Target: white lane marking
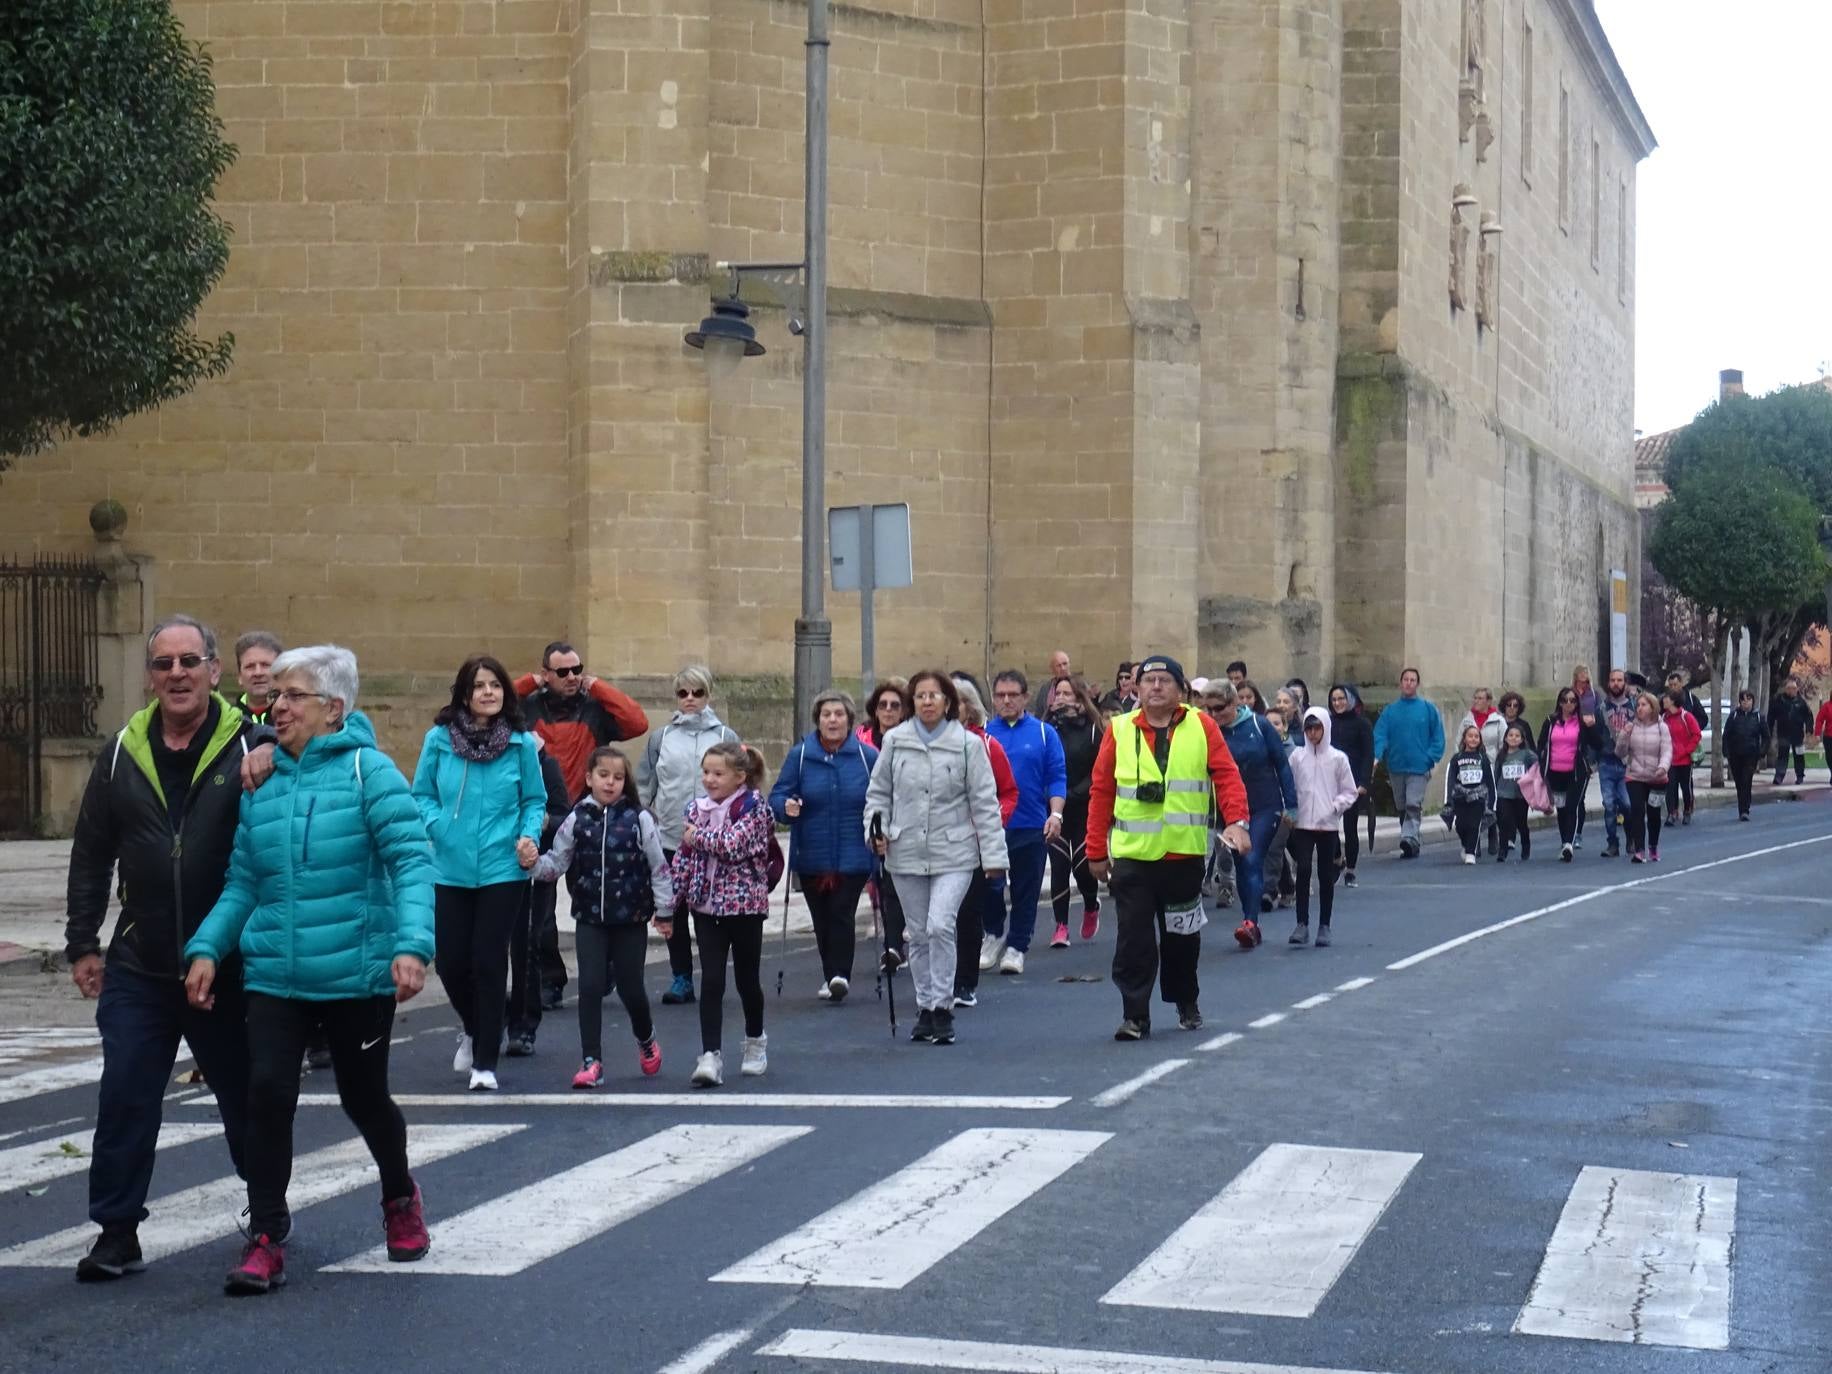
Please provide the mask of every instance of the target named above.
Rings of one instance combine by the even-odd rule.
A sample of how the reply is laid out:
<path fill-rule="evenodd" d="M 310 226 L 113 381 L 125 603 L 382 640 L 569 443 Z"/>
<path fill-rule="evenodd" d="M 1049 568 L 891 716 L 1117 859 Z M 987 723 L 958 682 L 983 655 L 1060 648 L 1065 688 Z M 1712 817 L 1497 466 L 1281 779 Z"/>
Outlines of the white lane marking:
<path fill-rule="evenodd" d="M 1306 1011 L 1323 1005 L 1333 1000 L 1335 993 L 1320 993 L 1292 1004 L 1291 1010 L 1298 1011 Z"/>
<path fill-rule="evenodd" d="M 1373 977 L 1360 977 L 1350 980 L 1340 985 L 1334 990 L 1338 993 L 1348 993 L 1371 985 L 1377 980 Z"/>
<path fill-rule="evenodd" d="M 328 1271 L 384 1273 L 399 1275 L 456 1274 L 507 1277 L 558 1255 L 814 1130 L 810 1126 L 677 1125 L 582 1164 L 502 1195 L 440 1223 L 434 1247 L 422 1260 L 411 1264 L 391 1263 L 381 1245 L 325 1267 Z"/>
<path fill-rule="evenodd" d="M 1207 1052 L 1219 1050 L 1246 1039 L 1243 1033 L 1230 1031 L 1221 1034 L 1201 1043 L 1196 1047 L 1198 1051 Z"/>
<path fill-rule="evenodd" d="M 754 1334 L 754 1328 L 747 1327 L 724 1332 L 717 1333 L 696 1345 L 681 1356 L 662 1367 L 657 1374 L 705 1374 L 727 1355 L 748 1341 Z"/>
<path fill-rule="evenodd" d="M 1420 1154 L 1273 1144 L 1101 1299 L 1104 1304 L 1309 1318 L 1344 1271 L 1421 1158 Z"/>
<path fill-rule="evenodd" d="M 1737 1179 L 1585 1167 L 1571 1190 L 1526 1303 L 1512 1329 L 1520 1334 L 1719 1350 L 1729 1347 L 1730 1266 L 1737 1198 Z"/>
<path fill-rule="evenodd" d="M 1388 971 L 1403 971 L 1485 937 L 1600 898 L 1740 862 L 1811 845 L 1826 845 L 1826 837 L 1821 836 L 1767 847 L 1692 866 L 1634 879 L 1592 890 L 1466 933 L 1387 965 Z"/>
<path fill-rule="evenodd" d="M 93 1131 L 84 1139 L 82 1148 L 71 1154 L 60 1148 L 64 1142 L 54 1138 L 37 1143 L 0 1150 L 0 1195 L 17 1188 L 33 1187 L 57 1178 L 88 1170 L 93 1150 Z M 221 1127 L 215 1124 L 185 1124 L 165 1123 L 160 1128 L 155 1149 L 163 1150 L 221 1134 Z"/>
<path fill-rule="evenodd" d="M 1100 1093 L 1091 1099 L 1092 1106 L 1109 1107 L 1124 1102 L 1145 1087 L 1164 1078 L 1189 1063 L 1188 1059 L 1177 1058 L 1163 1061 L 1138 1075 Z"/>
<path fill-rule="evenodd" d="M 140 1224 L 138 1235 L 144 1256 L 149 1262 L 236 1233 L 236 1218 L 246 1200 L 246 1184 L 233 1174 L 152 1201 L 152 1215 Z M 293 1211 L 360 1189 L 376 1187 L 375 1165 L 363 1141 L 357 1137 L 296 1159 L 288 1200 Z M 494 1123 L 469 1126 L 411 1126 L 409 1133 L 410 1160 L 420 1166 L 527 1129 L 523 1123 Z M 0 1267 L 66 1267 L 84 1255 L 95 1238 L 95 1227 L 86 1224 L 0 1250 Z"/>
<path fill-rule="evenodd" d="M 82 1124 L 90 1118 L 79 1116 L 47 1123 L 43 1123 L 0 1134 L 0 1142 L 34 1134 L 49 1134 L 67 1126 Z"/>
<path fill-rule="evenodd" d="M 909 1165 L 712 1277 L 712 1281 L 900 1289 L 1112 1138 L 1108 1132 L 985 1128 L 966 1129 Z"/>
<path fill-rule="evenodd" d="M 1267 1014 L 1248 1023 L 1248 1028 L 1254 1030 L 1266 1029 L 1287 1019 L 1288 1013 L 1281 1011 Z"/>
<path fill-rule="evenodd" d="M 562 1107 L 821 1108 L 916 1108 L 1035 1111 L 1059 1108 L 1073 1099 L 1066 1096 L 1006 1096 L 873 1094 L 731 1093 L 714 1090 L 683 1093 L 602 1093 L 598 1092 L 506 1093 L 463 1092 L 394 1095 L 395 1102 L 402 1107 Z M 340 1104 L 336 1093 L 300 1095 L 300 1106 L 334 1107 Z M 188 1106 L 211 1105 L 213 1098 L 182 1104 Z"/>
<path fill-rule="evenodd" d="M 47 1093 L 100 1082 L 104 1062 L 100 1054 L 90 1058 L 22 1073 L 0 1079 L 0 1105 Z"/>
<path fill-rule="evenodd" d="M 890 1365 L 918 1369 L 989 1371 L 998 1374 L 1370 1374 L 1366 1371 L 1189 1358 L 1123 1352 L 802 1329 L 791 1329 L 757 1350 L 756 1354 L 789 1358 Z"/>

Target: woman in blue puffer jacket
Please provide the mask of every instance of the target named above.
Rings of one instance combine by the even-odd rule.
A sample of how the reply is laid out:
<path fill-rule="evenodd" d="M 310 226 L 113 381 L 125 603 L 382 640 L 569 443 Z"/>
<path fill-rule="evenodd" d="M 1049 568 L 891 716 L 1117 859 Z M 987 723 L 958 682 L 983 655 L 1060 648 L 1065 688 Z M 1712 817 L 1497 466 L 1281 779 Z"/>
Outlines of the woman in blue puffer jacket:
<path fill-rule="evenodd" d="M 433 863 L 425 829 L 400 771 L 376 747 L 368 719 L 352 710 L 357 692 L 357 663 L 350 651 L 330 645 L 288 651 L 275 662 L 270 697 L 279 746 L 272 778 L 243 800 L 228 877 L 220 898 L 186 947 L 188 995 L 194 1006 L 209 1008 L 216 967 L 238 948 L 243 960 L 250 1078 L 243 1166 L 248 1188 L 250 1227 L 241 1262 L 225 1279 L 228 1292 L 263 1293 L 285 1281 L 283 1246 L 291 1227 L 285 1194 L 292 1167 L 292 1130 L 306 1036 L 321 1028 L 330 1047 L 341 1104 L 362 1135 L 381 1173 L 386 1250 L 393 1261 L 417 1260 L 429 1246 L 418 1189 L 408 1171 L 405 1121 L 388 1091 L 387 1071 L 394 1006 L 420 992 L 433 950 Z"/>
<path fill-rule="evenodd" d="M 817 695 L 813 708 L 814 730 L 788 752 L 769 799 L 776 818 L 792 827 L 791 862 L 805 894 L 824 971 L 817 998 L 839 1002 L 848 994 L 854 959 L 856 907 L 873 865 L 864 838 L 865 795 L 879 751 L 855 736 L 856 712 L 851 696 L 831 688 Z"/>
<path fill-rule="evenodd" d="M 436 870 L 436 944 L 440 977 L 462 1024 L 453 1071 L 468 1074 L 471 1090 L 494 1090 L 504 1027 L 509 938 L 528 881 L 524 871 L 534 865 L 546 810 L 536 737 L 524 731 L 521 707 L 503 665 L 485 654 L 466 659 L 454 679 L 451 698 L 427 732 L 412 789 L 434 848 Z"/>

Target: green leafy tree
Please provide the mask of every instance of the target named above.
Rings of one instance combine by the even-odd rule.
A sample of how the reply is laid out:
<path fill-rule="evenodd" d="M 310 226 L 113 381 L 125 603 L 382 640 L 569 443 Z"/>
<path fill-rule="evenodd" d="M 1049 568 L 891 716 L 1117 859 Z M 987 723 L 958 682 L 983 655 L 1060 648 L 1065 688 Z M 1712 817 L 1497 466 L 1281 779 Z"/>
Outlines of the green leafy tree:
<path fill-rule="evenodd" d="M 191 329 L 199 306 L 226 269 L 229 227 L 209 206 L 213 188 L 236 155 L 216 117 L 208 56 L 186 39 L 166 0 L 8 0 L 0 6 L 0 468 L 67 435 L 104 432 L 125 417 L 183 394 L 229 367 L 233 337 L 199 338 Z"/>
<path fill-rule="evenodd" d="M 1723 470 L 1728 461 L 1754 461 L 1773 468 L 1793 479 L 1819 515 L 1832 515 L 1832 391 L 1817 383 L 1784 388 L 1758 397 L 1736 396 L 1708 407 L 1674 438 L 1666 470 L 1666 481 L 1675 492 L 1697 471 L 1708 477 Z"/>

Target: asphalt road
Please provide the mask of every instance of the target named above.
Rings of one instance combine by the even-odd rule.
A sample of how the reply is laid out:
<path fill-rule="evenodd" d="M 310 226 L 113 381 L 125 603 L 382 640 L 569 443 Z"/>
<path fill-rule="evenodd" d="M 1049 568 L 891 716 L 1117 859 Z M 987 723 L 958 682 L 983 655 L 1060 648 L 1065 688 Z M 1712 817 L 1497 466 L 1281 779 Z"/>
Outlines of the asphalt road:
<path fill-rule="evenodd" d="M 758 1081 L 738 1078 L 736 1003 L 727 1015 L 728 1086 L 690 1096 L 695 1009 L 657 1008 L 666 1061 L 660 1080 L 642 1081 L 620 1011 L 609 1016 L 610 1082 L 597 1098 L 565 1091 L 577 1050 L 568 1013 L 548 1020 L 536 1058 L 506 1062 L 500 1099 L 458 1093 L 448 1009 L 402 1018 L 393 1071 L 410 1123 L 434 1241 L 422 1266 L 374 1264 L 380 1233 L 373 1170 L 312 1156 L 353 1137 L 334 1104 L 300 1107 L 294 1189 L 328 1195 L 299 1209 L 286 1289 L 263 1299 L 222 1297 L 240 1203 L 219 1139 L 193 1131 L 160 1151 L 148 1227 L 172 1251 L 120 1284 L 79 1288 L 51 1236 L 85 1224 L 81 1170 L 9 1189 L 67 1140 L 85 1147 L 95 1091 L 83 1085 L 0 1101 L 0 1370 L 475 1368 L 718 1371 L 997 1369 L 1094 1374 L 1292 1374 L 1339 1370 L 1395 1374 L 1719 1374 L 1832 1369 L 1827 1138 L 1832 1122 L 1832 901 L 1824 856 L 1832 809 L 1806 802 L 1762 807 L 1751 825 L 1714 811 L 1669 839 L 1658 867 L 1540 851 L 1529 865 L 1463 867 L 1442 847 L 1418 861 L 1364 860 L 1362 889 L 1339 896 L 1333 949 L 1287 949 L 1284 912 L 1261 950 L 1237 953 L 1219 922 L 1204 954 L 1203 1031 L 1180 1033 L 1163 1013 L 1152 1041 L 1116 1045 L 1110 923 L 1091 947 L 1035 952 L 1023 978 L 988 976 L 951 1049 L 894 1042 L 868 976 L 843 1007 L 815 1002 L 812 957 L 793 952 L 780 1000 L 768 956 L 770 1072 Z M 213 1122 L 207 1098 L 186 1094 L 168 1107 L 172 1127 Z M 1415 956 L 1515 917 L 1521 921 L 1413 962 Z"/>

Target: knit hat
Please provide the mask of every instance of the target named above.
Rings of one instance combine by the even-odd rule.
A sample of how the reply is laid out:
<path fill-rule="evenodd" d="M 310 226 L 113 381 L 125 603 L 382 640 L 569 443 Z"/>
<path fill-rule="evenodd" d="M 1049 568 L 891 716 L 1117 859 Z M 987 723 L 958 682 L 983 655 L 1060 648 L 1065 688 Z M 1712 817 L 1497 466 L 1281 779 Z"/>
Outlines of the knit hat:
<path fill-rule="evenodd" d="M 1146 674 L 1155 671 L 1168 673 L 1172 676 L 1180 688 L 1187 688 L 1187 682 L 1183 668 L 1178 661 L 1165 655 L 1149 655 L 1137 665 L 1135 672 L 1135 681 L 1142 679 Z"/>

